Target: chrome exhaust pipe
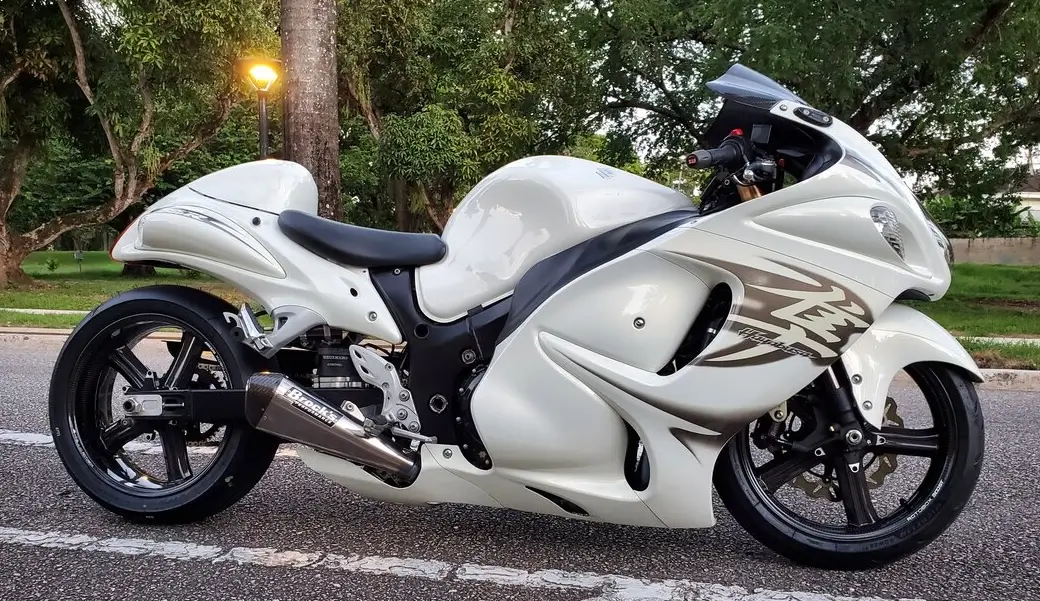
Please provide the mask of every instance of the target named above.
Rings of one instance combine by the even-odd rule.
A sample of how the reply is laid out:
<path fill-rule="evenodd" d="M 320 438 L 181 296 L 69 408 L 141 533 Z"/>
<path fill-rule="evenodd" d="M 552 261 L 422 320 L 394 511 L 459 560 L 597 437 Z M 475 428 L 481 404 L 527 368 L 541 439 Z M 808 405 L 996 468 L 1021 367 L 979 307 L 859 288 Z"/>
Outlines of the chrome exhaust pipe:
<path fill-rule="evenodd" d="M 408 456 L 382 437 L 369 435 L 363 427 L 363 417 L 357 409 L 352 412 L 343 411 L 295 383 L 284 375 L 275 373 L 258 373 L 250 377 L 246 386 L 245 405 L 247 421 L 255 428 L 287 440 L 306 445 L 333 456 L 386 472 L 410 482 L 417 477 L 419 470 L 418 460 Z"/>

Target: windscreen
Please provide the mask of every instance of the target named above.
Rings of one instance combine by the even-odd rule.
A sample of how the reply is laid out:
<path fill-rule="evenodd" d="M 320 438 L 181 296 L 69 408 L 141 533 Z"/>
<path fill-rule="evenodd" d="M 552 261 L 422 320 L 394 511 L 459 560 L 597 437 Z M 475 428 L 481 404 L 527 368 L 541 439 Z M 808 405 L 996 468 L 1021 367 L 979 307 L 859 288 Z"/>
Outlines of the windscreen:
<path fill-rule="evenodd" d="M 794 101 L 806 106 L 810 106 L 795 94 L 773 80 L 749 68 L 738 63 L 733 65 L 720 77 L 706 84 L 707 88 L 731 101 L 767 110 L 780 101 Z"/>

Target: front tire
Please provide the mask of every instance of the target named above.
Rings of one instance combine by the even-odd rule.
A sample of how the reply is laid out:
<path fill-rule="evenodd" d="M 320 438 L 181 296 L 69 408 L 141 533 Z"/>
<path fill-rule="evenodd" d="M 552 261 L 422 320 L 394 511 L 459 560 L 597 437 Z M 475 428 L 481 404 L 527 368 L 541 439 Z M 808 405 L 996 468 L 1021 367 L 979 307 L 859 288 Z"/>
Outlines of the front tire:
<path fill-rule="evenodd" d="M 216 425 L 120 419 L 113 410 L 113 389 L 120 378 L 129 383 L 158 382 L 172 390 L 213 386 L 244 388 L 249 375 L 272 366 L 265 359 L 232 338 L 222 313 L 235 309 L 221 299 L 195 289 L 175 286 L 150 286 L 129 291 L 104 303 L 82 321 L 66 341 L 55 366 L 50 387 L 49 408 L 51 429 L 58 455 L 75 483 L 101 506 L 133 521 L 170 524 L 199 521 L 224 510 L 245 496 L 264 475 L 281 441 L 249 427 L 245 422 Z M 179 345 L 175 340 L 165 348 L 149 339 L 150 358 L 168 353 L 171 362 L 164 372 L 150 370 L 133 349 L 158 329 L 181 330 Z M 221 429 L 222 439 L 196 455 L 213 457 L 203 468 L 194 467 L 187 447 L 200 439 L 206 439 Z M 152 470 L 141 466 L 161 451 L 165 467 Z M 139 441 L 139 437 L 159 438 L 160 444 Z M 142 458 L 130 456 L 140 450 Z"/>
<path fill-rule="evenodd" d="M 934 424 L 931 430 L 914 430 L 901 428 L 864 429 L 877 438 L 890 431 L 899 444 L 889 441 L 875 443 L 888 445 L 889 452 L 898 454 L 900 446 L 909 455 L 931 458 L 922 485 L 889 516 L 879 517 L 867 485 L 854 486 L 855 476 L 838 476 L 838 481 L 852 491 L 848 503 L 843 492 L 833 501 L 843 503 L 848 522 L 844 527 L 825 525 L 798 515 L 776 499 L 781 489 L 794 483 L 792 476 L 803 477 L 827 458 L 802 470 L 815 459 L 784 452 L 757 469 L 751 459 L 748 427 L 733 438 L 721 454 L 714 474 L 715 485 L 727 509 L 748 532 L 767 547 L 797 563 L 825 569 L 856 570 L 882 566 L 920 550 L 941 535 L 959 516 L 972 494 L 981 470 L 984 444 L 983 414 L 973 385 L 960 370 L 948 365 L 928 363 L 909 366 L 905 370 L 925 395 Z M 866 467 L 854 470 L 864 484 Z M 773 484 L 766 484 L 771 475 L 775 475 Z"/>

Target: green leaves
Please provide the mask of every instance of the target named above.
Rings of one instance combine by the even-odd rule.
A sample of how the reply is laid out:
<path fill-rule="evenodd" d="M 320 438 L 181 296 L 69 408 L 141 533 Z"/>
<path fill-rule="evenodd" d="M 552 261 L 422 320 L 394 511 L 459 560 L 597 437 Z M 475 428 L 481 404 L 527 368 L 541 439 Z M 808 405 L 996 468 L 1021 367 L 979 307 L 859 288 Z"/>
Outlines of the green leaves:
<path fill-rule="evenodd" d="M 1022 148 L 1040 144 L 1040 47 L 1035 42 L 1040 26 L 1040 5 L 999 0 L 938 1 L 850 0 L 691 2 L 684 0 L 595 0 L 577 11 L 585 33 L 578 37 L 586 51 L 597 57 L 596 79 L 605 106 L 640 103 L 657 107 L 646 114 L 618 107 L 603 111 L 617 129 L 649 142 L 652 155 L 681 153 L 691 149 L 714 115 L 713 98 L 702 85 L 737 60 L 796 90 L 802 97 L 871 136 L 898 168 L 917 179 L 922 194 L 945 190 L 978 201 L 1015 182 L 1016 174 L 1006 160 Z"/>
<path fill-rule="evenodd" d="M 55 217 L 70 212 L 92 208 L 110 199 L 112 195 L 112 159 L 107 157 L 84 155 L 76 146 L 74 140 L 66 136 L 53 136 L 43 143 L 35 159 L 31 162 L 20 194 L 6 218 L 6 223 L 17 232 L 25 232 Z"/>
<path fill-rule="evenodd" d="M 385 119 L 379 155 L 381 164 L 389 177 L 420 183 L 448 177 L 470 184 L 477 176 L 477 145 L 464 129 L 462 121 L 458 114 L 440 105 L 431 105 L 408 117 L 390 116 Z"/>
<path fill-rule="evenodd" d="M 488 172 L 510 161 L 533 153 L 558 151 L 585 127 L 594 102 L 587 55 L 569 37 L 571 3 L 560 0 L 418 0 L 341 0 L 338 38 L 341 97 L 348 117 L 362 119 L 377 138 L 379 175 L 390 182 L 405 180 L 413 207 L 436 223 L 442 220 L 465 190 Z M 391 203 L 385 195 L 371 201 L 384 207 Z"/>
<path fill-rule="evenodd" d="M 198 177 L 190 159 L 177 165 L 215 134 L 244 90 L 233 71 L 234 59 L 254 51 L 273 52 L 278 42 L 270 16 L 277 5 L 268 0 L 245 4 L 230 0 L 95 0 L 88 2 L 40 2 L 36 0 L 4 0 L 4 17 L 0 27 L 0 99 L 0 154 L 16 147 L 36 150 L 14 204 L 0 206 L 0 231 L 6 245 L 24 253 L 46 244 L 68 229 L 112 219 L 148 194 L 157 183 L 160 190 L 178 180 L 177 168 Z M 12 169 L 0 177 L 12 182 L 22 178 Z M 206 166 L 226 167 L 228 156 Z"/>
<path fill-rule="evenodd" d="M 1040 236 L 1040 224 L 1028 214 L 1028 207 L 1021 206 L 1018 198 L 1010 195 L 1000 195 L 982 202 L 976 200 L 943 195 L 926 201 L 926 209 L 948 236 L 962 238 Z"/>

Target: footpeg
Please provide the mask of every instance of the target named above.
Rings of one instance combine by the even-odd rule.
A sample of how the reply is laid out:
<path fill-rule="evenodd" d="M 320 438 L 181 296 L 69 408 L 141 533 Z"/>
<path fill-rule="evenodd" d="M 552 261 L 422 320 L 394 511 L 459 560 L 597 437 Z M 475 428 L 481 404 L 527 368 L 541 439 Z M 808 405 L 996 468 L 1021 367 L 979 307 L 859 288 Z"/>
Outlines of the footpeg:
<path fill-rule="evenodd" d="M 260 373 L 252 376 L 246 385 L 246 420 L 257 429 L 297 443 L 303 444 L 325 453 L 391 474 L 410 482 L 418 475 L 419 465 L 416 459 L 407 455 L 381 435 L 374 435 L 365 430 L 363 414 L 351 403 L 349 411 L 337 407 L 298 385 L 284 375 L 273 373 Z"/>
<path fill-rule="evenodd" d="M 247 304 L 243 303 L 238 313 L 236 314 L 228 312 L 224 313 L 225 320 L 230 323 L 234 323 L 236 327 L 243 335 L 243 342 L 255 350 L 266 356 L 265 351 L 273 350 L 273 346 L 262 327 L 257 320 L 255 314 Z"/>

